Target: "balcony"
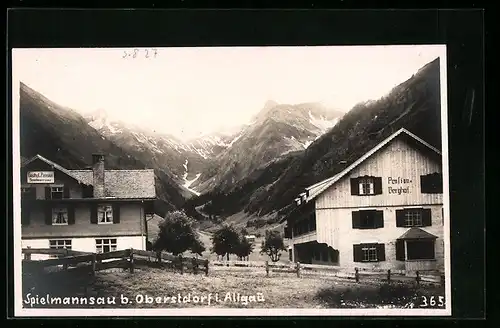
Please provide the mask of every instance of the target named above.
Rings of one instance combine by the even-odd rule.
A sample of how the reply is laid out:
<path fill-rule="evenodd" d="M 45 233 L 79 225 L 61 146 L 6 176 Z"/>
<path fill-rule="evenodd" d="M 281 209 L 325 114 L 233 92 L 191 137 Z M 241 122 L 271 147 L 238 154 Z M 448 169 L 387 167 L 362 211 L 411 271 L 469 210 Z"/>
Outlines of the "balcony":
<path fill-rule="evenodd" d="M 318 240 L 317 239 L 317 235 L 316 231 L 312 231 L 304 234 L 298 235 L 300 236 L 295 236 L 291 239 L 291 243 L 294 244 L 298 244 L 305 243 Z"/>

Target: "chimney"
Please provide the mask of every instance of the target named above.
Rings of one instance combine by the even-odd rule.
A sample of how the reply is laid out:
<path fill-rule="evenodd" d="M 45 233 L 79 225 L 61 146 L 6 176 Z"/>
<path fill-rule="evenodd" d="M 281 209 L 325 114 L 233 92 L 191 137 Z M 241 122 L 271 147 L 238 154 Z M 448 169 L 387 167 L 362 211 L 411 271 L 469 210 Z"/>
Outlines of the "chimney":
<path fill-rule="evenodd" d="M 105 198 L 104 187 L 104 169 L 105 171 L 104 162 L 104 154 L 93 154 L 92 157 L 93 182 L 93 188 L 94 192 L 93 197 L 96 198 Z"/>

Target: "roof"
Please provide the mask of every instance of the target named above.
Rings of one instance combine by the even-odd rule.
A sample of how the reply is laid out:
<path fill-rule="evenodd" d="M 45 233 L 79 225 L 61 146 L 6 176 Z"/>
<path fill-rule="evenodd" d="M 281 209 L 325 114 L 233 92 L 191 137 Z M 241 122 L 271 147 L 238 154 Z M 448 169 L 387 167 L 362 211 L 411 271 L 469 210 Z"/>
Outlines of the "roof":
<path fill-rule="evenodd" d="M 135 199 L 156 198 L 155 183 L 155 175 L 153 169 L 141 169 L 139 170 L 105 170 L 104 174 L 105 196 L 110 197 L 126 199 Z M 32 162 L 37 159 L 41 160 L 58 170 L 73 178 L 80 183 L 91 186 L 93 185 L 93 172 L 91 169 L 83 170 L 69 170 L 47 159 L 40 155 L 37 155 L 22 165 L 24 166 Z"/>
<path fill-rule="evenodd" d="M 36 160 L 40 160 L 44 162 L 55 169 L 56 169 L 62 172 L 70 177 L 74 179 L 79 183 L 85 184 L 88 185 L 92 185 L 92 181 L 88 182 L 81 179 L 72 173 L 71 170 L 66 169 L 58 164 L 42 156 L 37 154 L 30 159 L 22 163 L 21 166 L 25 166 L 35 161 Z"/>
<path fill-rule="evenodd" d="M 104 175 L 105 194 L 109 197 L 124 198 L 156 198 L 155 183 L 155 175 L 153 169 L 143 169 L 141 170 L 105 170 Z M 71 173 L 88 184 L 92 184 L 93 176 L 93 170 L 70 170 Z"/>
<path fill-rule="evenodd" d="M 416 227 L 412 227 L 401 236 L 397 239 L 403 240 L 414 239 L 434 239 L 438 238 L 438 237 L 426 231 Z"/>
<path fill-rule="evenodd" d="M 403 128 L 402 128 L 384 140 L 353 163 L 345 169 L 336 175 L 310 186 L 305 189 L 308 194 L 306 201 L 307 203 L 315 198 L 328 188 L 334 184 L 347 174 L 388 144 L 397 137 L 404 134 L 417 142 L 426 148 L 439 155 L 441 155 L 440 151 L 423 140 L 410 132 Z"/>

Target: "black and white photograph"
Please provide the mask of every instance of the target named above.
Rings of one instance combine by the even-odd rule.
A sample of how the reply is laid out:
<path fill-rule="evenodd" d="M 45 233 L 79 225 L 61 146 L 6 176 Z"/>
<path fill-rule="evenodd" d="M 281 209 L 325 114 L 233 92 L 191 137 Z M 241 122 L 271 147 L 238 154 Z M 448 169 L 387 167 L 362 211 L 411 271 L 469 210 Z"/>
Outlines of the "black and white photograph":
<path fill-rule="evenodd" d="M 446 45 L 431 45 L 166 47 L 110 48 L 17 48 L 12 50 L 12 93 L 15 316 L 131 316 L 173 316 L 451 316 L 450 228 L 448 154 Z"/>

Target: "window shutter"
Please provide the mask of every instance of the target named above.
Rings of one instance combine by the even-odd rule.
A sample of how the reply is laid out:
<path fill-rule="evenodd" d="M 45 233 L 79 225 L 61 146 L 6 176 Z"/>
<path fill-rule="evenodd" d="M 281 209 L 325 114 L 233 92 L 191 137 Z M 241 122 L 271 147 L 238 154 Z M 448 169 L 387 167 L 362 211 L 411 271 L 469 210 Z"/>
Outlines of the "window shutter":
<path fill-rule="evenodd" d="M 112 208 L 113 208 L 113 214 L 112 212 L 113 218 L 113 223 L 120 223 L 120 204 L 114 204 Z"/>
<path fill-rule="evenodd" d="M 384 212 L 382 211 L 375 211 L 375 228 L 383 228 L 384 226 Z"/>
<path fill-rule="evenodd" d="M 358 178 L 352 178 L 350 179 L 351 191 L 351 195 L 359 195 L 359 185 Z"/>
<path fill-rule="evenodd" d="M 404 221 L 405 210 L 396 210 L 396 227 L 403 227 L 405 226 Z"/>
<path fill-rule="evenodd" d="M 51 199 L 51 188 L 50 186 L 46 186 L 45 189 L 45 199 L 47 200 Z"/>
<path fill-rule="evenodd" d="M 69 187 L 65 186 L 63 188 L 63 198 L 68 199 L 66 198 L 70 198 L 69 189 Z"/>
<path fill-rule="evenodd" d="M 90 213 L 90 222 L 93 224 L 97 224 L 97 205 L 95 204 L 91 204 Z"/>
<path fill-rule="evenodd" d="M 396 251 L 396 260 L 399 261 L 405 261 L 405 251 L 404 240 L 397 240 L 395 245 Z"/>
<path fill-rule="evenodd" d="M 380 177 L 375 177 L 373 178 L 374 182 L 374 194 L 377 195 L 382 194 L 382 178 Z"/>
<path fill-rule="evenodd" d="M 431 226 L 432 224 L 432 220 L 431 209 L 422 209 L 422 225 L 425 226 Z"/>
<path fill-rule="evenodd" d="M 354 262 L 362 262 L 363 256 L 362 245 L 358 245 L 353 245 L 353 258 Z"/>
<path fill-rule="evenodd" d="M 443 178 L 442 174 L 438 174 L 437 177 L 437 192 L 439 193 L 443 193 Z"/>
<path fill-rule="evenodd" d="M 438 173 L 432 173 L 434 174 L 430 175 L 430 183 L 432 190 L 433 193 L 442 193 L 443 191 L 443 185 L 442 178 L 442 174 Z"/>
<path fill-rule="evenodd" d="M 284 230 L 284 237 L 287 238 L 291 238 L 290 229 L 287 225 Z"/>
<path fill-rule="evenodd" d="M 46 204 L 45 208 L 44 209 L 45 219 L 45 223 L 48 225 L 52 225 L 52 206 L 51 208 L 50 204 Z"/>
<path fill-rule="evenodd" d="M 70 205 L 68 208 L 68 224 L 70 225 L 75 224 L 75 207 L 74 205 Z"/>
<path fill-rule="evenodd" d="M 421 193 L 428 193 L 429 189 L 428 184 L 428 177 L 427 175 L 423 175 L 421 176 L 420 177 L 420 183 Z"/>
<path fill-rule="evenodd" d="M 378 261 L 384 261 L 386 260 L 385 253 L 385 244 L 378 244 L 376 245 L 377 253 L 377 257 Z"/>
<path fill-rule="evenodd" d="M 352 228 L 355 229 L 359 229 L 361 228 L 361 224 L 360 213 L 359 211 L 352 211 Z"/>

